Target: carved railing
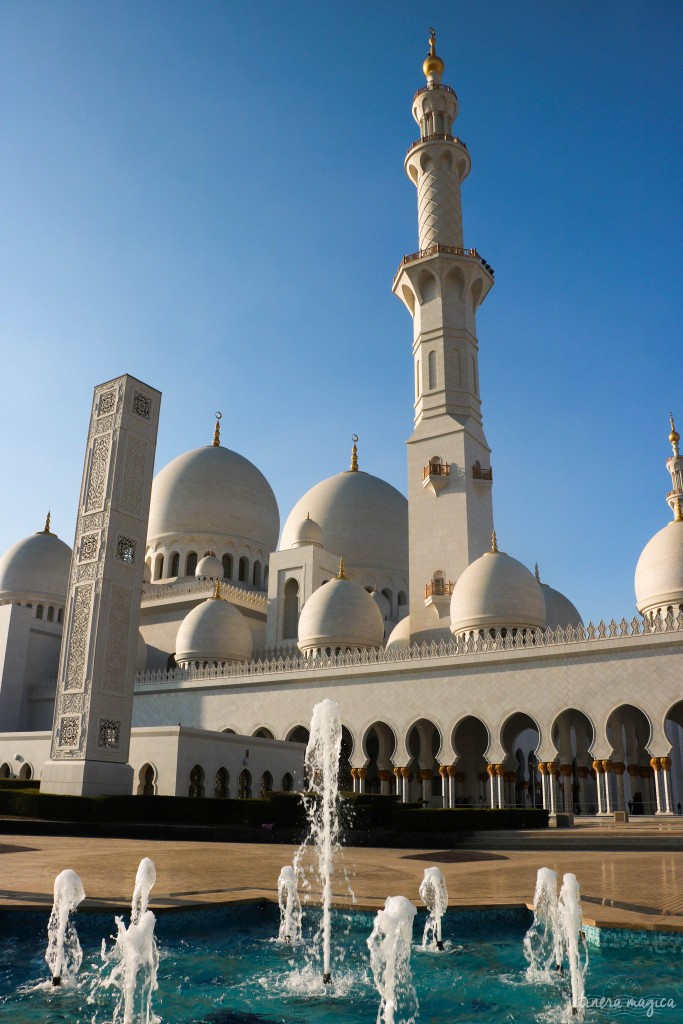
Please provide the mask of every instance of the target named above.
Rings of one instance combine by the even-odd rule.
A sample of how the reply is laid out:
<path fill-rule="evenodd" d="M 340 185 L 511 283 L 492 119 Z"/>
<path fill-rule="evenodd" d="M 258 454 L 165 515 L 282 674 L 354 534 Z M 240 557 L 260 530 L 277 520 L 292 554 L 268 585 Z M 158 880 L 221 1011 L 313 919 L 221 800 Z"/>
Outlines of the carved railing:
<path fill-rule="evenodd" d="M 472 468 L 473 478 L 486 481 L 492 481 L 493 475 L 492 467 L 485 468 L 475 463 Z"/>
<path fill-rule="evenodd" d="M 443 597 L 452 596 L 454 583 L 437 578 L 434 578 L 425 585 L 425 598 L 436 597 Z"/>
<path fill-rule="evenodd" d="M 624 641 L 654 634 L 680 633 L 680 642 L 683 643 L 683 613 L 679 615 L 656 616 L 651 620 L 637 619 L 605 622 L 564 628 L 503 633 L 495 631 L 473 639 L 460 639 L 411 645 L 394 644 L 387 650 L 365 650 L 307 658 L 284 650 L 265 652 L 261 658 L 247 663 L 233 663 L 220 667 L 148 671 L 137 675 L 135 683 L 137 689 L 194 680 L 213 680 L 284 674 L 302 675 L 321 670 L 366 666 L 389 665 L 401 662 L 421 662 L 434 659 L 487 654 L 514 650 L 527 651 L 571 644 L 586 644 L 599 646 L 602 642 L 617 639 Z"/>
<path fill-rule="evenodd" d="M 430 475 L 439 476 L 450 476 L 450 465 L 447 463 L 431 463 L 424 467 L 423 468 L 423 479 L 427 479 Z"/>
<path fill-rule="evenodd" d="M 448 85 L 432 82 L 418 89 L 413 98 L 414 101 L 419 95 L 429 91 L 445 91 L 457 97 L 453 89 Z"/>
<path fill-rule="evenodd" d="M 424 143 L 428 143 L 436 141 L 445 141 L 454 142 L 458 144 L 468 152 L 468 147 L 464 141 L 458 137 L 447 133 L 431 133 L 412 142 L 407 151 L 408 154 L 416 147 Z"/>
<path fill-rule="evenodd" d="M 469 257 L 478 260 L 483 267 L 494 277 L 494 270 L 481 256 L 475 248 L 466 248 L 455 246 L 447 246 L 440 243 L 436 243 L 428 248 L 419 250 L 415 253 L 406 255 L 403 257 L 401 262 L 394 277 L 394 283 L 403 266 L 416 260 L 436 254 L 442 253 Z"/>
<path fill-rule="evenodd" d="M 209 597 L 214 591 L 215 585 L 214 581 L 200 580 L 178 584 L 173 583 L 165 584 L 146 583 L 143 587 L 142 600 L 143 604 L 174 597 L 202 595 Z M 225 580 L 221 579 L 221 595 L 226 598 L 233 598 L 266 608 L 267 603 L 267 597 L 264 593 L 241 587 Z"/>

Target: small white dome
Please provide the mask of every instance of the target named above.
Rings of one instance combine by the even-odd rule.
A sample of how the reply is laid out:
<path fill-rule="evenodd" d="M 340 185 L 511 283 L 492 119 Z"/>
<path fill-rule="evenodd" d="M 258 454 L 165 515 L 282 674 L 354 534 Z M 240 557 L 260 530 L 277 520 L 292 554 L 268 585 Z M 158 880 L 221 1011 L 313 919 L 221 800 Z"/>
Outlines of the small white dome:
<path fill-rule="evenodd" d="M 486 553 L 468 566 L 455 584 L 451 600 L 451 630 L 454 635 L 482 628 L 498 630 L 505 629 L 543 628 L 546 622 L 545 603 L 541 586 L 532 574 L 522 563 L 502 552 L 494 551 Z"/>
<path fill-rule="evenodd" d="M 137 643 L 135 668 L 136 672 L 145 672 L 147 668 L 148 658 L 147 646 L 142 634 L 139 630 Z"/>
<path fill-rule="evenodd" d="M 198 579 L 207 579 L 214 580 L 223 578 L 224 572 L 222 562 L 214 554 L 208 554 L 201 559 L 197 565 L 194 576 Z"/>
<path fill-rule="evenodd" d="M 302 520 L 298 526 L 292 530 L 289 548 L 295 548 L 311 545 L 323 548 L 323 533 L 320 525 L 307 514 L 306 518 Z"/>
<path fill-rule="evenodd" d="M 672 521 L 652 537 L 641 553 L 635 572 L 636 605 L 640 613 L 644 615 L 649 612 L 665 615 L 670 606 L 676 614 L 683 603 L 683 522 Z"/>
<path fill-rule="evenodd" d="M 560 592 L 545 584 L 541 584 L 542 591 L 545 603 L 546 615 L 546 628 L 555 629 L 559 627 L 565 629 L 569 626 L 576 627 L 582 625 L 581 615 L 571 601 Z"/>
<path fill-rule="evenodd" d="M 355 570 L 358 577 L 361 569 L 372 574 L 381 571 L 405 578 L 408 573 L 408 504 L 406 498 L 392 486 L 379 478 L 361 471 L 345 471 L 322 481 L 309 490 L 296 504 L 287 519 L 282 534 L 281 549 L 290 549 L 302 521 L 308 513 L 323 530 L 325 549 L 343 557 L 347 568 Z"/>
<path fill-rule="evenodd" d="M 384 623 L 380 610 L 370 594 L 362 587 L 346 578 L 336 577 L 317 589 L 306 602 L 300 616 L 298 630 L 298 647 L 302 652 L 329 648 L 335 649 L 380 648 L 384 637 Z"/>
<path fill-rule="evenodd" d="M 10 547 L 0 559 L 0 601 L 24 600 L 53 601 L 64 604 L 66 599 L 72 554 L 71 548 L 52 533 L 43 531 L 29 536 Z"/>
<path fill-rule="evenodd" d="M 387 641 L 386 648 L 387 651 L 392 648 L 409 648 L 411 643 L 411 638 L 410 616 L 408 612 L 393 629 Z"/>
<path fill-rule="evenodd" d="M 253 648 L 253 635 L 245 618 L 235 606 L 220 598 L 211 597 L 190 611 L 183 621 L 177 634 L 175 660 L 178 664 L 198 662 L 212 662 L 247 661 L 251 659 Z"/>
<path fill-rule="evenodd" d="M 148 531 L 148 544 L 152 545 L 167 539 L 177 541 L 183 537 L 195 538 L 199 535 L 210 535 L 217 543 L 224 540 L 245 541 L 268 552 L 275 550 L 279 532 L 279 512 L 273 491 L 262 473 L 244 457 L 224 447 L 211 445 L 184 453 L 165 466 L 153 480 Z"/>

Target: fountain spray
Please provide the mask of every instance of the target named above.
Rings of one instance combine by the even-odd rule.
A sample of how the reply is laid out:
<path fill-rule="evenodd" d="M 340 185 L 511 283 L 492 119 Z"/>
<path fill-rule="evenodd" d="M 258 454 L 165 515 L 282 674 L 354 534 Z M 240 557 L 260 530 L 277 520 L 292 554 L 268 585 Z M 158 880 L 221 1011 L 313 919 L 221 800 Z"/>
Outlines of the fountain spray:
<path fill-rule="evenodd" d="M 282 942 L 295 944 L 301 941 L 301 906 L 297 890 L 296 872 L 292 866 L 287 865 L 282 867 L 278 880 L 278 900 L 280 911 L 280 925 L 278 939 Z"/>
<path fill-rule="evenodd" d="M 304 801 L 309 822 L 309 835 L 295 859 L 295 868 L 309 840 L 315 848 L 321 889 L 323 957 L 323 983 L 331 984 L 331 920 L 332 880 L 334 857 L 338 848 L 340 828 L 337 804 L 338 794 L 338 775 L 342 733 L 340 709 L 336 702 L 327 698 L 313 707 L 310 735 L 305 754 L 305 767 L 309 781 L 308 785 L 313 796 Z"/>
<path fill-rule="evenodd" d="M 440 869 L 436 866 L 425 869 L 423 878 L 419 888 L 419 895 L 429 912 L 423 935 L 423 948 L 435 948 L 440 951 L 445 950 L 442 938 L 442 918 L 448 907 L 448 893 L 444 877 Z"/>
<path fill-rule="evenodd" d="M 534 920 L 524 938 L 524 954 L 529 963 L 527 974 L 530 981 L 550 980 L 550 970 L 561 971 L 564 954 L 563 943 L 563 932 L 558 910 L 557 875 L 554 870 L 543 867 L 538 869 L 534 898 Z"/>
<path fill-rule="evenodd" d="M 86 896 L 80 878 L 74 870 L 66 869 L 57 876 L 54 883 L 54 902 L 48 925 L 48 945 L 45 958 L 51 970 L 53 987 L 61 986 L 63 976 L 69 977 L 77 973 L 82 962 L 83 955 L 76 931 L 70 916 Z"/>
<path fill-rule="evenodd" d="M 580 888 L 575 875 L 567 872 L 563 877 L 563 882 L 558 903 L 558 910 L 565 942 L 571 982 L 571 1014 L 582 1021 L 584 1016 L 583 1009 L 585 985 L 585 975 L 588 961 L 587 954 L 582 958 L 580 945 L 583 941 L 583 927 Z"/>
<path fill-rule="evenodd" d="M 375 985 L 380 996 L 377 1024 L 409 1024 L 416 1019 L 418 1008 L 418 1000 L 412 981 L 410 961 L 413 925 L 416 909 L 409 900 L 401 896 L 386 898 L 384 910 L 378 910 L 372 932 L 367 942 Z"/>

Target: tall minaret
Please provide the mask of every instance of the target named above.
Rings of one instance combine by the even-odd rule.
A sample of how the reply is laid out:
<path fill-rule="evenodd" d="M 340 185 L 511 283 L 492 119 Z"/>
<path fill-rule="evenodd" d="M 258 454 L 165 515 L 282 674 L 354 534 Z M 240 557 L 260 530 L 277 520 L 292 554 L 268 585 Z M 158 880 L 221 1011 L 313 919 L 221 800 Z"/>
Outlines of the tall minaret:
<path fill-rule="evenodd" d="M 489 549 L 493 525 L 490 452 L 482 427 L 475 314 L 493 284 L 493 271 L 474 249 L 463 248 L 460 188 L 472 165 L 466 145 L 451 133 L 459 105 L 454 90 L 441 82 L 444 64 L 436 52 L 435 32 L 431 30 L 428 55 L 422 67 L 428 83 L 415 94 L 412 113 L 420 128 L 420 138 L 411 145 L 405 160 L 405 171 L 418 190 L 419 251 L 403 258 L 392 287 L 411 313 L 414 326 L 413 349 L 415 393 L 415 426 L 408 443 L 410 559 L 410 609 L 411 637 L 415 643 L 438 635 L 449 622 L 450 586 L 472 561 Z"/>
<path fill-rule="evenodd" d="M 667 502 L 676 516 L 676 509 L 677 503 L 683 502 L 683 457 L 680 452 L 680 436 L 675 427 L 673 413 L 670 413 L 670 429 L 669 440 L 672 446 L 672 456 L 667 459 L 666 465 L 672 480 L 672 489 L 667 495 Z"/>

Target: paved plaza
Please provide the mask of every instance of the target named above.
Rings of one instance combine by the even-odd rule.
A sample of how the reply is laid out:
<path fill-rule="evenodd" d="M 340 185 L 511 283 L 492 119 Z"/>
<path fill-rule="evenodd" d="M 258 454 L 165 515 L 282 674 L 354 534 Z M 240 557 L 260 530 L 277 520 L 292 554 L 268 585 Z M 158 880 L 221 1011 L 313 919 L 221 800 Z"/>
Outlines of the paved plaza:
<path fill-rule="evenodd" d="M 426 867 L 436 863 L 444 873 L 452 908 L 531 904 L 537 869 L 544 865 L 561 873 L 572 870 L 580 881 L 585 923 L 600 926 L 683 932 L 683 819 L 631 822 L 625 826 L 587 824 L 568 830 L 480 834 L 456 850 L 391 850 L 372 848 L 346 848 L 341 855 L 335 883 L 335 899 L 341 906 L 350 904 L 349 885 L 360 908 L 377 909 L 389 895 L 405 895 L 417 903 L 419 883 Z M 0 908 L 48 908 L 52 902 L 53 877 L 67 866 L 80 874 L 88 898 L 82 909 L 126 908 L 129 904 L 138 864 L 143 855 L 153 858 L 158 873 L 151 904 L 155 912 L 256 899 L 277 900 L 277 878 L 281 867 L 292 860 L 296 847 L 273 843 L 249 844 L 26 836 L 0 838 Z"/>

